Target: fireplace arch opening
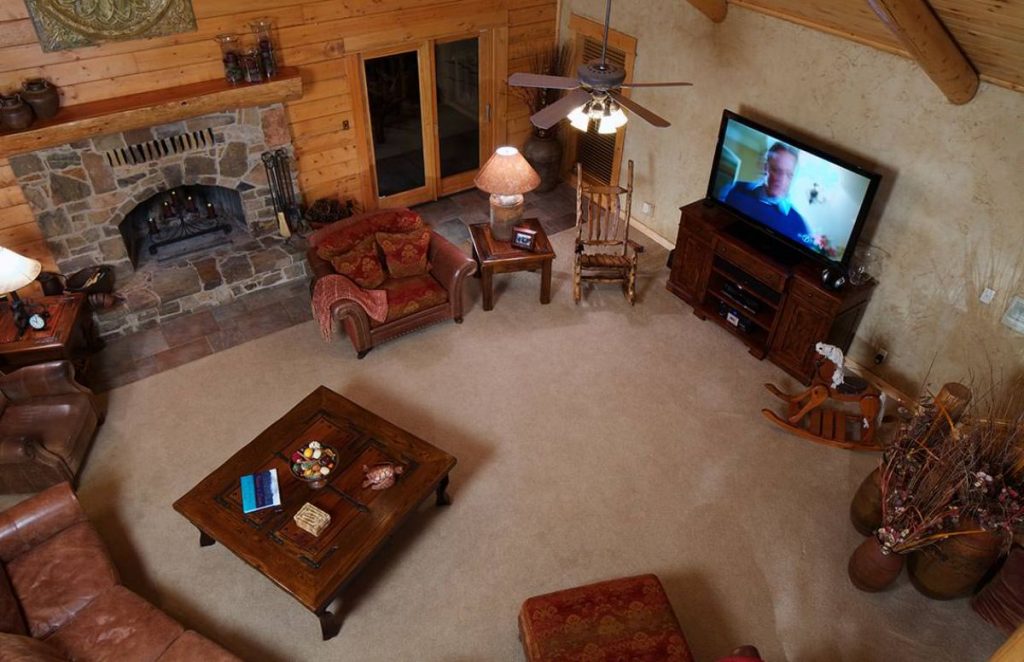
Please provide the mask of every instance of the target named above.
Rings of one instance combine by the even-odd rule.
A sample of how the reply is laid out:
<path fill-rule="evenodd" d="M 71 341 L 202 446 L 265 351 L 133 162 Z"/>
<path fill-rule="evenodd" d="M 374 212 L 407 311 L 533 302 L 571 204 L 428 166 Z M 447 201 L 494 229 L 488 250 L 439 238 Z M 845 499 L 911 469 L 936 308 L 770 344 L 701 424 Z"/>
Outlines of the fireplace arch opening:
<path fill-rule="evenodd" d="M 223 186 L 194 184 L 181 186 L 157 192 L 139 204 L 127 214 L 118 227 L 133 268 L 137 270 L 150 262 L 163 262 L 202 252 L 230 243 L 240 234 L 244 236 L 248 234 L 241 197 L 238 191 Z"/>

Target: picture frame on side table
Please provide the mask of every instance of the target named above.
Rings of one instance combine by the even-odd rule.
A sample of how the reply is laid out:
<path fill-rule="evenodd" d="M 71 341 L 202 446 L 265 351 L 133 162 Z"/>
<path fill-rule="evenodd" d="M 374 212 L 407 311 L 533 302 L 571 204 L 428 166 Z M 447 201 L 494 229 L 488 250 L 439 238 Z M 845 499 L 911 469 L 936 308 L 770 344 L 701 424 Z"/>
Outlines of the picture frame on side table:
<path fill-rule="evenodd" d="M 510 242 L 512 247 L 532 252 L 536 250 L 536 240 L 537 232 L 525 226 L 513 226 Z"/>

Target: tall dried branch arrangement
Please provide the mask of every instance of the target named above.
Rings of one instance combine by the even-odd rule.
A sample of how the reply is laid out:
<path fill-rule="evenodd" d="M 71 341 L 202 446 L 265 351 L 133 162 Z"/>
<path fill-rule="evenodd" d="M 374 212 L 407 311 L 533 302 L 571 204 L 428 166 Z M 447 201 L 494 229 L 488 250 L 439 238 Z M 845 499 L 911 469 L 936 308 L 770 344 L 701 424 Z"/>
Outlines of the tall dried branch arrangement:
<path fill-rule="evenodd" d="M 968 479 L 963 446 L 958 443 L 957 428 L 947 408 L 930 396 L 925 396 L 915 413 L 902 423 L 892 442 L 883 454 L 881 480 L 882 504 L 882 525 L 876 533 L 884 552 L 905 553 L 945 538 L 958 527 L 961 513 L 956 497 L 966 489 Z"/>
<path fill-rule="evenodd" d="M 567 42 L 534 52 L 531 60 L 530 73 L 558 76 L 569 76 L 572 59 L 572 49 Z M 509 86 L 512 93 L 528 108 L 531 115 L 541 110 L 561 98 L 563 90 L 544 88 Z"/>
<path fill-rule="evenodd" d="M 923 398 L 916 412 L 905 419 L 882 458 L 882 525 L 876 534 L 885 552 L 907 553 L 953 536 L 970 535 L 986 531 L 1002 535 L 1008 544 L 1014 532 L 1024 531 L 1024 378 L 1017 378 L 1003 390 L 991 387 L 972 403 L 968 412 L 961 418 L 942 401 L 930 396 Z"/>
<path fill-rule="evenodd" d="M 1003 533 L 1009 540 L 1014 533 L 1024 531 L 1024 374 L 1009 381 L 1006 387 L 985 398 L 981 414 L 973 417 L 966 429 L 965 445 L 972 456 L 968 459 L 970 472 L 968 490 L 962 497 L 965 508 L 972 512 L 984 530 Z"/>

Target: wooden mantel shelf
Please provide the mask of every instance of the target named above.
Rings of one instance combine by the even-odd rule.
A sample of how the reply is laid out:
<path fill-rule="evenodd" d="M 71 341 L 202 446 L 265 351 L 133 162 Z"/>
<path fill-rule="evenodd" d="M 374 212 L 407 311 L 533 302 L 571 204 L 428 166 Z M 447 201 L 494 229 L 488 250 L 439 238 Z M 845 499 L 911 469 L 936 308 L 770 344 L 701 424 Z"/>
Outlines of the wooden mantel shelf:
<path fill-rule="evenodd" d="M 236 108 L 264 105 L 302 97 L 302 80 L 298 68 L 285 67 L 281 69 L 276 77 L 265 83 L 232 85 L 223 79 L 208 81 L 64 107 L 51 119 L 34 122 L 28 129 L 16 132 L 0 133 L 0 158 L 70 143 L 87 138 L 168 123 L 184 119 Z"/>

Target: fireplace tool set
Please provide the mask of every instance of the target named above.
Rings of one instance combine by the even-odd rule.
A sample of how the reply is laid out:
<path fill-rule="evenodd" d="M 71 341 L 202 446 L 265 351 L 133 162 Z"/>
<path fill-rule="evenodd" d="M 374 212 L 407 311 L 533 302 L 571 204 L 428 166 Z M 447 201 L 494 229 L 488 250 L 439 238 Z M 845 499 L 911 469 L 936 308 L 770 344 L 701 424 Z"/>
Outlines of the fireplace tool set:
<path fill-rule="evenodd" d="M 266 170 L 278 223 L 280 235 L 288 239 L 294 231 L 300 229 L 302 222 L 302 214 L 296 199 L 287 150 L 279 149 L 273 152 L 269 151 L 262 154 L 262 160 Z"/>

